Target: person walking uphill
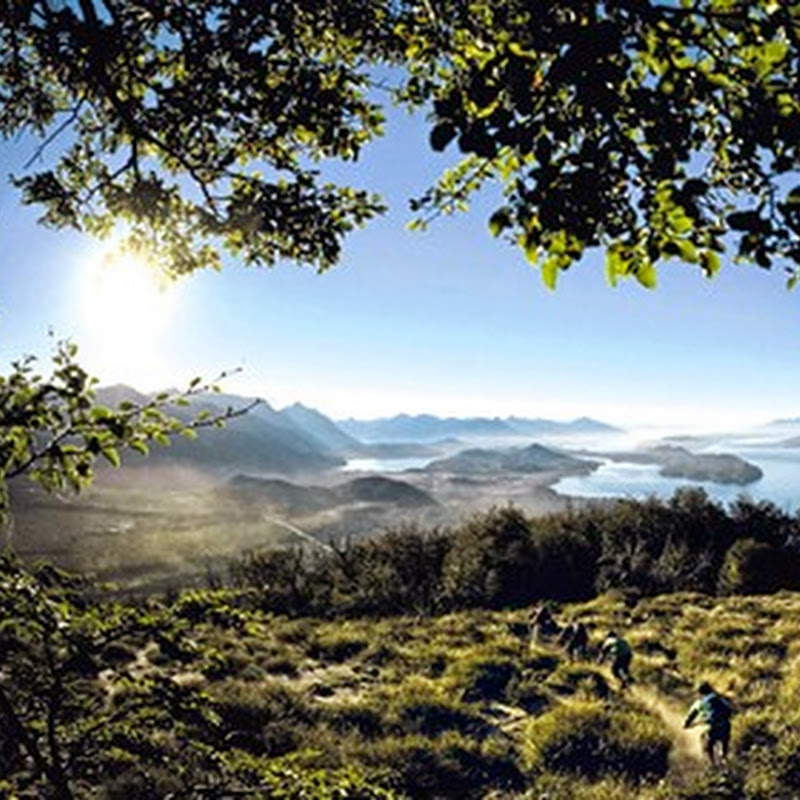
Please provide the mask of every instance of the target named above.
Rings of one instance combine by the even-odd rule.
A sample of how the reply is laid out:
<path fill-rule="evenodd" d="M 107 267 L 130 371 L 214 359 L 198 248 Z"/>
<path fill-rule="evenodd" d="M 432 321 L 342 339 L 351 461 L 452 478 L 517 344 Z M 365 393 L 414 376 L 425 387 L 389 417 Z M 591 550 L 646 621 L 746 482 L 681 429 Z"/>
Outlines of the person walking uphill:
<path fill-rule="evenodd" d="M 588 633 L 586 627 L 583 622 L 570 622 L 562 631 L 558 640 L 559 644 L 563 646 L 570 658 L 574 659 L 585 658 L 588 650 Z"/>
<path fill-rule="evenodd" d="M 685 729 L 691 727 L 697 723 L 707 726 L 703 734 L 704 749 L 712 765 L 716 766 L 721 762 L 725 762 L 727 758 L 731 729 L 732 706 L 728 700 L 714 690 L 708 682 L 704 681 L 696 688 L 700 696 L 690 708 L 684 724 Z M 722 757 L 717 761 L 716 753 L 719 748 Z"/>
<path fill-rule="evenodd" d="M 558 634 L 559 626 L 553 617 L 549 607 L 545 601 L 531 611 L 529 619 L 530 636 L 531 642 L 538 642 Z"/>
<path fill-rule="evenodd" d="M 621 637 L 611 630 L 601 645 L 598 660 L 601 662 L 610 661 L 612 674 L 619 680 L 623 688 L 627 687 L 633 680 L 630 671 L 630 665 L 632 658 L 632 651 L 629 644 Z"/>

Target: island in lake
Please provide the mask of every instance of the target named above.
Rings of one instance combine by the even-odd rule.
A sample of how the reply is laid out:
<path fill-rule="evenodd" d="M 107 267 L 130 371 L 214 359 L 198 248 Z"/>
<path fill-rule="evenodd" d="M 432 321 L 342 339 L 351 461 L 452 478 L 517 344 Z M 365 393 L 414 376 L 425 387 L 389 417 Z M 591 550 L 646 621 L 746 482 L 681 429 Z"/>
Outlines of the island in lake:
<path fill-rule="evenodd" d="M 678 478 L 701 482 L 712 482 L 721 484 L 746 485 L 756 481 L 763 477 L 763 472 L 759 467 L 734 454 L 722 453 L 694 453 L 683 447 L 672 445 L 660 445 L 651 448 L 626 452 L 616 452 L 604 453 L 603 456 L 613 461 L 646 464 L 654 464 L 660 466 L 659 473 L 662 477 Z"/>

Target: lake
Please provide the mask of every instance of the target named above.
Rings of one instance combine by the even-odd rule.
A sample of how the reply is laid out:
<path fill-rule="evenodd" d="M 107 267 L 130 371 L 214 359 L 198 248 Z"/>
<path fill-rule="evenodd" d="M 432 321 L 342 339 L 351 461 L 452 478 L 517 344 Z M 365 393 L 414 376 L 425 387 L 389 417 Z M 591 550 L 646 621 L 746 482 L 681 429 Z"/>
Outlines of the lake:
<path fill-rule="evenodd" d="M 760 480 L 745 486 L 695 482 L 683 479 L 661 477 L 658 473 L 659 466 L 613 461 L 593 456 L 583 456 L 603 461 L 602 466 L 589 475 L 562 478 L 552 488 L 561 495 L 580 497 L 630 497 L 640 499 L 653 495 L 667 499 L 679 488 L 689 486 L 702 486 L 711 498 L 727 504 L 744 493 L 756 500 L 769 500 L 785 511 L 793 514 L 800 506 L 800 449 L 775 445 L 775 434 L 768 438 L 724 436 L 708 443 L 687 445 L 694 453 L 711 452 L 733 453 L 760 467 L 764 474 Z M 400 473 L 405 470 L 422 468 L 434 459 L 417 457 L 394 459 L 362 458 L 349 460 L 343 471 L 354 472 Z M 548 446 L 569 451 L 584 447 L 611 450 L 625 450 L 636 446 L 638 440 L 628 435 L 613 440 L 609 438 L 580 441 L 568 440 L 544 442 Z M 658 443 L 658 436 L 648 439 L 648 444 Z"/>
<path fill-rule="evenodd" d="M 394 459 L 376 458 L 357 458 L 348 460 L 341 470 L 347 472 L 362 472 L 395 473 L 413 469 L 419 469 L 424 467 L 434 459 L 430 457 L 416 457 L 414 458 L 398 458 Z"/>
<path fill-rule="evenodd" d="M 670 497 L 678 487 L 702 486 L 711 498 L 728 504 L 744 493 L 756 500 L 769 500 L 786 512 L 793 513 L 800 507 L 800 449 L 734 442 L 727 444 L 719 444 L 707 451 L 732 452 L 761 468 L 764 474 L 760 480 L 744 486 L 718 484 L 709 482 L 701 483 L 680 479 L 663 477 L 658 474 L 658 466 L 603 460 L 603 465 L 590 475 L 568 477 L 560 480 L 552 487 L 558 494 L 580 497 L 630 497 L 640 499 L 653 495 L 664 498 Z"/>

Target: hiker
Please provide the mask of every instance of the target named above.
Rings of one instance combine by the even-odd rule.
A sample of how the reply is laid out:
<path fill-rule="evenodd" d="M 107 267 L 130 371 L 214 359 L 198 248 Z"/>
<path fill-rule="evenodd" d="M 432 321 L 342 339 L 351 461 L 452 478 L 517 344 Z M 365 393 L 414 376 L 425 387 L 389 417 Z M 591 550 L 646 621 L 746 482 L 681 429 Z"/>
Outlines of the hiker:
<path fill-rule="evenodd" d="M 531 640 L 535 642 L 540 640 L 557 634 L 559 629 L 558 625 L 554 619 L 547 603 L 543 603 L 531 611 L 530 620 L 530 626 Z"/>
<path fill-rule="evenodd" d="M 570 658 L 574 659 L 585 658 L 587 653 L 588 645 L 588 634 L 585 625 L 581 622 L 576 622 L 572 621 L 566 625 L 559 636 L 558 643 L 563 646 Z"/>
<path fill-rule="evenodd" d="M 566 645 L 567 652 L 571 658 L 576 659 L 586 658 L 588 650 L 588 633 L 586 627 L 583 622 L 578 622 L 573 624 L 573 631 L 571 637 Z"/>
<path fill-rule="evenodd" d="M 558 637 L 558 644 L 565 648 L 569 654 L 572 640 L 575 634 L 576 627 L 576 623 L 570 621 L 562 630 Z"/>
<path fill-rule="evenodd" d="M 601 645 L 598 658 L 600 662 L 611 660 L 611 672 L 620 682 L 624 688 L 633 681 L 630 671 L 630 664 L 632 657 L 632 651 L 628 643 L 614 631 L 610 631 Z"/>
<path fill-rule="evenodd" d="M 684 723 L 685 728 L 692 727 L 696 722 L 706 726 L 703 732 L 703 745 L 710 762 L 714 767 L 718 764 L 716 753 L 718 743 L 721 754 L 720 763 L 724 763 L 727 759 L 731 728 L 730 718 L 733 710 L 729 701 L 713 689 L 709 682 L 704 681 L 698 685 L 697 690 L 700 696 L 691 706 Z"/>

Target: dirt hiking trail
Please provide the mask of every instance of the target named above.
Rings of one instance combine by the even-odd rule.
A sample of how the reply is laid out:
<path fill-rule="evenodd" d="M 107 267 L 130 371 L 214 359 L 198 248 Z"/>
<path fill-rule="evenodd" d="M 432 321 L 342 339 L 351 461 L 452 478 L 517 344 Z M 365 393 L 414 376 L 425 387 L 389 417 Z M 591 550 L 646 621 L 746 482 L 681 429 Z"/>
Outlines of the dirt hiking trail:
<path fill-rule="evenodd" d="M 627 690 L 631 700 L 660 718 L 673 742 L 673 746 L 670 753 L 670 768 L 677 775 L 695 774 L 706 767 L 707 761 L 703 748 L 699 729 L 684 729 L 683 724 L 685 714 L 678 710 L 671 700 L 650 686 L 634 685 Z"/>

